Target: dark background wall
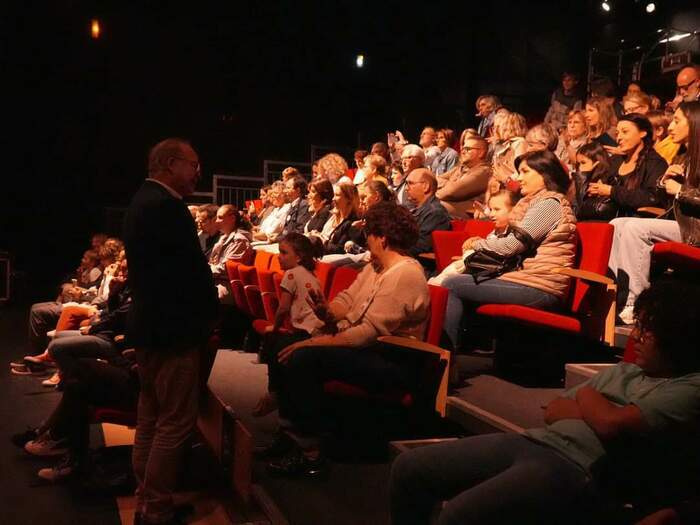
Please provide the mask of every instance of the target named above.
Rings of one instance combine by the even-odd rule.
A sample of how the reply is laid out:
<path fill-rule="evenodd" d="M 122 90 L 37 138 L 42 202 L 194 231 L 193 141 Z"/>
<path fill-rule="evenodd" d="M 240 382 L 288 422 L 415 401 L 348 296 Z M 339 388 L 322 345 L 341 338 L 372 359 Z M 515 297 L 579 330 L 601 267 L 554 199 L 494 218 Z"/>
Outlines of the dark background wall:
<path fill-rule="evenodd" d="M 604 16 L 596 0 L 430 3 L 417 8 L 403 2 L 277 2 L 195 3 L 58 0 L 54 2 L 28 2 L 7 11 L 2 23 L 3 84 L 7 88 L 0 235 L 0 249 L 10 250 L 34 286 L 43 293 L 76 264 L 91 232 L 106 227 L 104 207 L 124 207 L 144 176 L 147 147 L 163 137 L 174 135 L 190 138 L 202 156 L 205 186 L 215 169 L 242 174 L 260 174 L 263 159 L 308 160 L 309 145 L 367 146 L 398 127 L 414 140 L 423 125 L 448 126 L 458 130 L 475 124 L 474 101 L 479 93 L 494 92 L 509 106 L 535 120 L 543 115 L 563 69 L 585 73 L 589 48 L 594 44 L 616 50 L 621 35 L 647 35 L 676 16 L 675 25 L 698 22 L 680 10 L 683 2 L 664 2 L 655 16 L 647 18 L 633 0 L 618 0 L 613 13 Z M 89 38 L 90 18 L 101 20 L 103 32 L 99 41 Z M 366 68 L 356 69 L 353 62 L 357 53 L 366 55 Z"/>

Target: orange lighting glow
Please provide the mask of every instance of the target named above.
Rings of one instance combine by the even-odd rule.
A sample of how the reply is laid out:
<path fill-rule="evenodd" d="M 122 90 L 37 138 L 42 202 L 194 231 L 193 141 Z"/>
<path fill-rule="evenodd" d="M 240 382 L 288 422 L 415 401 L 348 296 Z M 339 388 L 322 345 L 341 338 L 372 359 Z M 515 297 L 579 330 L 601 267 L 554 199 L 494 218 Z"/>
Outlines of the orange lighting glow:
<path fill-rule="evenodd" d="M 91 23 L 91 35 L 93 39 L 98 39 L 100 35 L 101 29 L 99 21 L 97 19 L 93 19 Z"/>

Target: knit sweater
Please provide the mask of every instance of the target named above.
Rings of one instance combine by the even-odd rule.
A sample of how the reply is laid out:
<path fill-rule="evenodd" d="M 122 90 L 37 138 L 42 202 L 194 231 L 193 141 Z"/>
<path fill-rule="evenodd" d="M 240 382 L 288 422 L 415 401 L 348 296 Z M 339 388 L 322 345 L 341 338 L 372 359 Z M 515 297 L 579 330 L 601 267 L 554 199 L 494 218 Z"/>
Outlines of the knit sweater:
<path fill-rule="evenodd" d="M 543 190 L 531 196 L 527 196 L 516 205 L 511 212 L 512 222 L 519 225 L 525 215 L 536 210 L 538 204 L 548 199 L 555 199 L 560 205 L 560 219 L 544 238 L 537 248 L 535 256 L 527 259 L 523 263 L 523 269 L 502 275 L 498 278 L 506 281 L 533 287 L 556 296 L 562 301 L 566 299 L 570 284 L 570 278 L 564 275 L 553 273 L 551 269 L 563 267 L 573 267 L 576 253 L 576 220 L 570 205 L 563 195 L 556 192 Z"/>

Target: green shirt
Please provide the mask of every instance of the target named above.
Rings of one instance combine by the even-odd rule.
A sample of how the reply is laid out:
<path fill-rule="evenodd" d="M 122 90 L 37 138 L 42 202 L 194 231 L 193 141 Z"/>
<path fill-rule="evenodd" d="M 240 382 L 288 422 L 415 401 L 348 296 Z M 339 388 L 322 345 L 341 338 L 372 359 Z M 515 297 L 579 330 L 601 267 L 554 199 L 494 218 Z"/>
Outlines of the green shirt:
<path fill-rule="evenodd" d="M 646 424 L 649 428 L 649 434 L 666 433 L 673 436 L 669 446 L 687 446 L 689 450 L 697 448 L 700 436 L 700 372 L 673 378 L 654 378 L 646 376 L 643 370 L 636 365 L 628 363 L 620 363 L 598 373 L 589 380 L 565 392 L 562 397 L 574 399 L 577 390 L 585 385 L 591 386 L 608 400 L 619 406 L 634 405 L 638 407 Z M 579 465 L 590 474 L 591 465 L 604 456 L 606 452 L 601 441 L 590 426 L 581 419 L 564 419 L 542 428 L 526 430 L 525 436 L 555 449 L 565 456 Z M 679 445 L 678 438 L 684 442 Z"/>

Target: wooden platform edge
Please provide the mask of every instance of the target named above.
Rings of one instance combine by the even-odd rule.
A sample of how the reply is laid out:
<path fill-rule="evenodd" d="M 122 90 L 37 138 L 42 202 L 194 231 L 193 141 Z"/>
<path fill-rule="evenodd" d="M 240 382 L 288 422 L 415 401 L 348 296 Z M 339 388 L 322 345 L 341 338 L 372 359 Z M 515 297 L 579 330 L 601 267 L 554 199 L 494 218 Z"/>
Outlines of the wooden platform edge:
<path fill-rule="evenodd" d="M 449 396 L 447 399 L 447 417 L 453 421 L 476 433 L 492 430 L 504 432 L 522 434 L 526 429 L 495 414 L 457 397 Z"/>

